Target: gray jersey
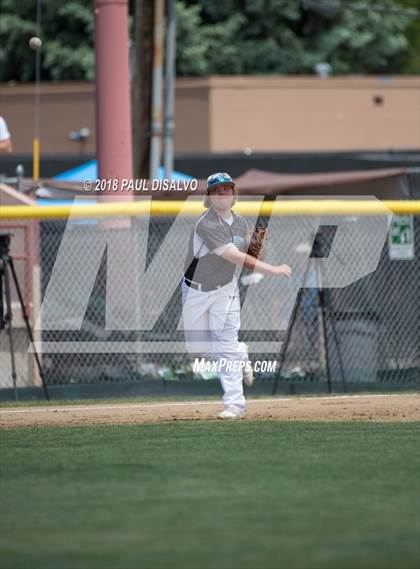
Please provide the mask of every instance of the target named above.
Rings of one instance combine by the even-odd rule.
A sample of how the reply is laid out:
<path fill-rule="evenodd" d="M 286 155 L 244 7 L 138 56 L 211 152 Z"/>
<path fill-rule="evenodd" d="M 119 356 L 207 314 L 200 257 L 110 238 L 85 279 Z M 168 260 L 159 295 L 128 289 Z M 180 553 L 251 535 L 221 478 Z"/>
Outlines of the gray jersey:
<path fill-rule="evenodd" d="M 190 238 L 188 252 L 185 264 L 185 277 L 191 280 L 202 284 L 210 288 L 226 284 L 231 281 L 235 273 L 236 266 L 220 256 L 232 243 L 242 252 L 246 252 L 246 236 L 248 229 L 248 224 L 245 218 L 232 212 L 231 218 L 226 220 L 218 216 L 216 212 L 210 207 L 197 221 Z"/>

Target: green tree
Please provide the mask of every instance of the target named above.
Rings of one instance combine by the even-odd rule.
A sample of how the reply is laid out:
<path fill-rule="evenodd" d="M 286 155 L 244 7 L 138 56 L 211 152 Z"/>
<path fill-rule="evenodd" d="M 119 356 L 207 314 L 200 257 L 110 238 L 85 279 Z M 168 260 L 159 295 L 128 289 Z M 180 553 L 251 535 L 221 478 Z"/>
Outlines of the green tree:
<path fill-rule="evenodd" d="M 42 11 L 41 40 L 43 40 L 42 55 L 42 80 L 92 80 L 94 76 L 94 57 L 93 42 L 94 26 L 91 0 L 48 0 L 41 3 Z M 29 39 L 36 34 L 36 0 L 0 0 L 0 81 L 32 81 L 35 75 L 35 56 L 28 44 Z"/>
<path fill-rule="evenodd" d="M 320 62 L 330 62 L 334 73 L 420 73 L 420 0 L 222 0 L 176 0 L 177 24 L 177 74 L 197 76 L 216 74 L 305 74 L 314 72 L 314 66 Z M 68 80 L 94 80 L 94 28 L 92 0 L 42 0 L 42 79 L 55 81 Z M 36 0 L 0 0 L 0 81 L 32 81 L 35 74 L 35 57 L 27 41 L 36 34 Z M 130 14 L 134 3 L 130 1 Z"/>
<path fill-rule="evenodd" d="M 411 73 L 420 74 L 420 0 L 397 0 L 397 3 L 405 9 L 411 10 L 411 17 L 409 17 L 410 21 L 406 30 L 406 35 L 408 42 L 407 48 L 400 54 L 399 59 L 400 67 L 402 73 Z"/>
<path fill-rule="evenodd" d="M 281 73 L 313 73 L 315 64 L 321 62 L 331 63 L 334 73 L 397 73 L 406 70 L 404 56 L 410 48 L 410 39 L 406 34 L 411 22 L 408 0 L 406 6 L 399 5 L 395 0 L 368 1 L 362 0 L 250 0 L 226 0 L 220 3 L 213 0 L 178 0 L 178 15 L 189 19 L 190 25 L 185 34 L 179 28 L 178 41 L 178 73 L 187 74 Z M 187 53 L 195 53 L 195 58 L 185 57 Z"/>

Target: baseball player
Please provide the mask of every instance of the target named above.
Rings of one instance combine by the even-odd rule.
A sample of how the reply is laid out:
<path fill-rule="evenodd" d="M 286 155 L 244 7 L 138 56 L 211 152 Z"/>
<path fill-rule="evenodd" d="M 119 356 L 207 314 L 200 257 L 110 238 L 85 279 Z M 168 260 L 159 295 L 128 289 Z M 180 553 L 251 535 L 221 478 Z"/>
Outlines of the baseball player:
<path fill-rule="evenodd" d="M 226 173 L 215 173 L 208 177 L 204 205 L 207 209 L 199 218 L 195 225 L 190 238 L 184 277 L 182 284 L 183 324 L 186 346 L 188 352 L 206 356 L 219 364 L 219 375 L 224 394 L 223 398 L 224 410 L 217 416 L 221 419 L 239 419 L 245 416 L 245 400 L 242 385 L 252 386 L 254 380 L 252 366 L 248 359 L 248 350 L 246 345 L 237 339 L 240 326 L 240 303 L 238 285 L 238 277 L 242 267 L 269 274 L 291 277 L 291 268 L 286 265 L 273 266 L 247 253 L 249 228 L 246 219 L 231 210 L 239 194 L 230 175 Z"/>
<path fill-rule="evenodd" d="M 4 118 L 0 115 L 0 153 L 9 154 L 12 152 L 12 147 L 11 136 L 6 122 Z"/>

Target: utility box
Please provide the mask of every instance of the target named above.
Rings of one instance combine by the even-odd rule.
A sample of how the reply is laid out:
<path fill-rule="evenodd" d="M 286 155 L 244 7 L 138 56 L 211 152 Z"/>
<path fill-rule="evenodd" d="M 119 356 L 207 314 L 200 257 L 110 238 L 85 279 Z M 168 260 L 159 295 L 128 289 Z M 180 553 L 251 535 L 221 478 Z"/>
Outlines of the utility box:
<path fill-rule="evenodd" d="M 345 311 L 347 312 L 338 312 L 334 314 L 335 322 L 336 336 L 339 346 L 346 383 L 373 383 L 377 381 L 378 363 L 378 333 L 379 323 L 376 314 L 368 312 Z M 332 381 L 341 381 L 339 362 L 339 356 L 331 324 L 329 321 L 328 326 L 328 346 Z"/>

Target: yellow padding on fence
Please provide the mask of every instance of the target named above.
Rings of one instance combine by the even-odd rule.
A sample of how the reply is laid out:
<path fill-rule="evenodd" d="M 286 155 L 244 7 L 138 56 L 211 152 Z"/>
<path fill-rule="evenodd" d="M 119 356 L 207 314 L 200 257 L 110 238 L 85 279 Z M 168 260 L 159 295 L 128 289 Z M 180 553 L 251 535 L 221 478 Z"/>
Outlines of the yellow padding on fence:
<path fill-rule="evenodd" d="M 59 218 L 85 218 L 150 215 L 155 216 L 174 216 L 178 214 L 195 216 L 201 214 L 204 210 L 201 200 L 177 201 L 158 201 L 142 200 L 140 201 L 126 201 L 85 205 L 17 206 L 0 206 L 0 219 L 36 219 Z M 399 215 L 409 214 L 420 215 L 420 200 L 390 200 L 386 201 L 368 200 L 308 200 L 283 200 L 262 202 L 248 201 L 238 202 L 234 207 L 235 212 L 244 215 L 311 215 L 315 216 L 324 215 L 383 215 L 389 212 Z"/>

